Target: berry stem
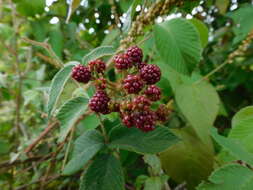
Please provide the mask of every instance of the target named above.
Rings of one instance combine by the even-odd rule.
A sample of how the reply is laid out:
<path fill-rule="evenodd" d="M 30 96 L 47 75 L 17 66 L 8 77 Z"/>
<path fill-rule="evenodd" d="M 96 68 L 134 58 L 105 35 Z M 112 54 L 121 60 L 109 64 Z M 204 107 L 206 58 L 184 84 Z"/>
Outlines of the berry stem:
<path fill-rule="evenodd" d="M 104 127 L 103 121 L 100 114 L 97 114 L 98 117 L 100 121 L 100 125 L 102 134 L 103 135 L 105 139 L 105 143 L 109 143 L 109 138 L 106 132 L 105 125 Z"/>

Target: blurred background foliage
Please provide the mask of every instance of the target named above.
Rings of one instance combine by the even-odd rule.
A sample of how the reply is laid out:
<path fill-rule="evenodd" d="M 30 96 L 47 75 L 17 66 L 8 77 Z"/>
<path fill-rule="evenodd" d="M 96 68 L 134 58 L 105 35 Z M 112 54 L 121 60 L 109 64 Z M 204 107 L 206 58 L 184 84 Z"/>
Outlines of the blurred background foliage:
<path fill-rule="evenodd" d="M 38 189 L 38 181 L 45 175 L 58 174 L 62 165 L 57 162 L 63 159 L 64 151 L 59 153 L 53 166 L 44 157 L 57 149 L 57 143 L 53 133 L 42 143 L 38 147 L 32 156 L 37 161 L 42 158 L 39 162 L 17 163 L 26 160 L 27 156 L 23 153 L 25 148 L 44 130 L 47 124 L 46 115 L 46 105 L 50 81 L 59 68 L 59 60 L 65 64 L 71 61 L 82 61 L 83 56 L 96 47 L 103 45 L 111 45 L 118 49 L 121 40 L 128 35 L 124 28 L 128 22 L 135 19 L 140 12 L 150 7 L 154 0 L 135 1 L 133 14 L 129 15 L 129 9 L 134 2 L 130 0 L 34 0 L 0 0 L 0 162 L 0 189 L 25 189 L 27 184 L 31 183 L 28 189 Z M 178 6 L 171 7 L 165 14 L 156 18 L 154 22 L 159 23 L 165 20 L 181 17 L 189 19 L 196 18 L 206 23 L 201 30 L 205 36 L 208 31 L 208 41 L 204 42 L 205 46 L 201 60 L 195 72 L 204 75 L 210 72 L 227 59 L 228 54 L 232 52 L 253 28 L 253 9 L 252 2 L 248 0 L 189 0 L 183 2 Z M 253 103 L 253 53 L 253 47 L 251 43 L 244 55 L 236 58 L 233 63 L 229 64 L 210 78 L 220 97 L 222 104 L 216 123 L 222 133 L 226 135 L 230 128 L 231 117 L 240 109 Z M 122 152 L 122 163 L 128 175 L 126 179 L 127 183 L 134 185 L 137 189 L 141 189 L 143 184 L 143 175 L 147 175 L 149 166 L 145 165 L 142 157 L 134 153 Z M 47 181 L 47 189 L 77 189 L 78 183 L 74 180 L 79 174 L 77 176 L 65 177 L 60 180 Z M 141 45 L 144 50 L 145 59 L 158 64 L 160 59 L 154 47 L 154 40 L 152 36 Z M 82 89 L 75 89 L 74 84 L 69 82 L 59 101 L 59 106 L 67 99 L 81 93 Z M 164 77 L 159 84 L 165 95 L 164 99 L 168 100 L 173 96 L 170 84 Z M 98 125 L 97 119 L 91 116 L 80 122 L 86 124 L 88 129 Z M 140 42 L 152 30 L 152 26 L 147 23 L 143 31 L 145 35 L 138 37 Z M 177 127 L 181 122 L 179 117 L 175 114 L 171 120 L 170 127 Z M 178 185 L 172 181 L 172 186 Z M 67 150 L 64 144 L 63 150 Z M 81 133 L 83 129 L 79 127 Z"/>

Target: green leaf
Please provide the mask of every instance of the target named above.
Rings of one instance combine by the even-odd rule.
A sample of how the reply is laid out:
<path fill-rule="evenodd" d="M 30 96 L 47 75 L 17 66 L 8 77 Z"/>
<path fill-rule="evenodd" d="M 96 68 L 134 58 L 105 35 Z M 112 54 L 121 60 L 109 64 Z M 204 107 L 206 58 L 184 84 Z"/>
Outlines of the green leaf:
<path fill-rule="evenodd" d="M 62 58 L 62 54 L 64 38 L 61 30 L 59 26 L 57 26 L 53 28 L 49 33 L 49 43 L 51 44 L 52 48 L 56 55 L 60 58 Z"/>
<path fill-rule="evenodd" d="M 207 45 L 208 41 L 208 29 L 206 25 L 201 21 L 197 19 L 193 18 L 193 19 L 188 20 L 194 25 L 197 30 L 199 34 L 202 48 L 203 48 Z"/>
<path fill-rule="evenodd" d="M 44 11 L 45 5 L 46 7 L 45 0 L 38 0 L 34 1 L 26 0 L 19 0 L 17 3 L 17 10 L 21 15 L 26 16 L 35 16 L 37 14 L 42 14 Z"/>
<path fill-rule="evenodd" d="M 253 146 L 252 142 L 253 136 L 253 106 L 249 106 L 242 109 L 238 112 L 236 114 L 233 118 L 232 121 L 232 128 L 228 136 L 230 138 L 239 140 L 249 152 L 253 153 Z"/>
<path fill-rule="evenodd" d="M 253 154 L 252 154 L 245 149 L 240 143 L 241 142 L 237 141 L 234 139 L 227 138 L 218 134 L 215 128 L 211 128 L 211 135 L 218 144 L 223 147 L 225 151 L 228 151 L 231 155 L 240 160 L 242 160 L 249 164 L 253 166 Z"/>
<path fill-rule="evenodd" d="M 201 141 L 199 139 L 194 131 L 191 127 L 187 126 L 179 129 L 173 129 L 173 133 L 175 133 L 182 141 L 170 147 L 164 152 L 162 152 L 159 156 L 161 160 L 163 171 L 164 169 L 165 173 L 178 183 L 187 182 L 187 189 L 194 189 L 201 181 L 205 179 L 210 175 L 213 170 L 214 157 L 214 153 Z"/>
<path fill-rule="evenodd" d="M 65 103 L 60 109 L 57 115 L 57 119 L 60 121 L 61 127 L 59 137 L 59 142 L 62 142 L 66 137 L 72 127 L 79 118 L 86 110 L 88 103 L 88 99 L 87 99 L 83 97 L 78 97 L 73 99 L 72 99 Z"/>
<path fill-rule="evenodd" d="M 165 150 L 170 146 L 179 141 L 180 140 L 167 129 L 168 128 L 162 127 L 157 127 L 154 131 L 147 133 L 145 133 L 136 128 L 130 128 L 130 129 L 122 126 L 118 126 L 118 127 L 113 128 L 110 134 L 110 138 L 111 144 L 110 142 L 109 147 L 114 148 L 118 148 L 136 152 L 144 154 L 153 154 L 161 152 Z"/>
<path fill-rule="evenodd" d="M 215 170 L 210 177 L 209 176 L 208 182 L 202 182 L 197 188 L 197 190 L 249 190 L 253 189 L 253 172 L 249 168 L 236 164 L 229 164 Z"/>
<path fill-rule="evenodd" d="M 146 163 L 152 168 L 152 172 L 156 175 L 159 175 L 162 170 L 161 167 L 161 165 L 159 157 L 154 154 L 146 154 L 145 156 L 144 154 L 144 159 L 145 163 Z"/>
<path fill-rule="evenodd" d="M 58 72 L 54 77 L 51 83 L 49 95 L 49 98 L 47 106 L 48 118 L 50 118 L 53 111 L 55 107 L 57 102 L 60 95 L 63 90 L 63 88 L 69 78 L 71 74 L 72 68 L 75 66 L 71 64 L 72 65 L 67 65 L 59 71 Z"/>
<path fill-rule="evenodd" d="M 205 82 L 198 83 L 188 84 L 185 83 L 177 87 L 175 93 L 175 98 L 178 105 L 180 109 L 186 118 L 192 126 L 201 140 L 212 148 L 212 144 L 209 135 L 209 130 L 210 126 L 212 126 L 215 119 L 218 113 L 219 109 L 219 98 L 217 93 L 215 89 L 209 84 Z"/>
<path fill-rule="evenodd" d="M 102 46 L 110 45 L 114 42 L 117 37 L 119 37 L 120 33 L 120 30 L 116 28 L 116 29 L 111 30 L 105 37 L 102 42 L 101 45 Z"/>
<path fill-rule="evenodd" d="M 82 64 L 87 64 L 89 61 L 97 59 L 104 56 L 113 55 L 115 51 L 115 49 L 111 46 L 101 46 L 99 47 L 98 47 L 94 49 L 86 55 L 84 56 L 82 60 Z"/>
<path fill-rule="evenodd" d="M 9 143 L 7 141 L 0 139 L 0 155 L 7 154 L 9 152 L 10 148 L 11 148 Z"/>
<path fill-rule="evenodd" d="M 151 177 L 149 178 L 145 181 L 144 190 L 161 190 L 163 186 L 163 184 L 160 177 Z"/>
<path fill-rule="evenodd" d="M 83 168 L 86 163 L 104 146 L 104 141 L 103 136 L 101 136 L 99 132 L 95 130 L 91 130 L 86 132 L 75 141 L 74 146 L 73 156 L 64 169 L 63 174 L 66 175 L 71 175 Z"/>
<path fill-rule="evenodd" d="M 238 9 L 232 12 L 229 12 L 228 16 L 232 18 L 235 24 L 233 28 L 233 30 L 236 36 L 235 37 L 233 41 L 233 43 L 237 43 L 243 40 L 253 28 L 253 19 L 248 19 L 253 17 L 253 5 L 249 4 L 245 4 L 245 5 Z"/>
<path fill-rule="evenodd" d="M 141 0 L 134 0 L 132 4 L 129 8 L 127 12 L 126 11 L 125 23 L 124 21 L 122 29 L 124 33 L 127 33 L 129 30 L 131 26 L 133 17 L 135 13 L 137 5 L 141 3 Z"/>
<path fill-rule="evenodd" d="M 194 69 L 196 65 L 200 60 L 202 51 L 200 39 L 198 32 L 192 23 L 185 19 L 177 18 L 172 20 L 161 23 L 154 26 L 154 34 L 156 46 L 160 55 L 165 63 L 169 65 L 177 71 L 184 74 L 190 73 Z"/>
<path fill-rule="evenodd" d="M 125 185 L 123 173 L 121 166 L 120 161 L 116 159 L 113 155 L 101 155 L 96 159 L 94 161 L 88 169 L 81 183 L 80 190 L 124 190 L 124 183 Z"/>

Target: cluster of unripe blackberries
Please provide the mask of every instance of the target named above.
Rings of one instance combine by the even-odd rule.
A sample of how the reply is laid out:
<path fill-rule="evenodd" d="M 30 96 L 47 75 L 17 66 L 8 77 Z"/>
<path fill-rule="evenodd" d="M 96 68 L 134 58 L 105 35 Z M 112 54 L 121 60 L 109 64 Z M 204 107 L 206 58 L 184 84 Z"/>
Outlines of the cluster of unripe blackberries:
<path fill-rule="evenodd" d="M 75 66 L 72 71 L 72 77 L 79 82 L 86 83 L 92 81 L 97 90 L 89 102 L 89 108 L 96 113 L 107 114 L 114 112 L 118 112 L 123 123 L 127 128 L 136 127 L 145 132 L 154 130 L 157 123 L 167 121 L 170 110 L 164 104 L 160 104 L 154 111 L 151 107 L 153 103 L 161 99 L 161 89 L 155 85 L 161 78 L 161 69 L 156 65 L 143 62 L 143 52 L 138 46 L 132 46 L 123 53 L 116 55 L 113 60 L 117 72 L 122 72 L 123 76 L 124 77 L 115 82 L 110 81 L 106 79 L 104 73 L 106 69 L 106 64 L 100 59 L 89 62 L 87 66 L 81 65 Z M 107 95 L 110 94 L 110 97 Z"/>

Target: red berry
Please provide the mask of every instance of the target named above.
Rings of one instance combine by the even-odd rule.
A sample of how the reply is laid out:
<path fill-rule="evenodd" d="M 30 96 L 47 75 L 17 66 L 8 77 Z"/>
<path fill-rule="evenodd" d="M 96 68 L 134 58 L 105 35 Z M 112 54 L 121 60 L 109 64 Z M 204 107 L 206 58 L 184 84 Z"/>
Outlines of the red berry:
<path fill-rule="evenodd" d="M 155 126 L 156 116 L 154 112 L 150 110 L 147 111 L 139 112 L 133 114 L 133 121 L 136 127 L 145 132 L 154 130 L 155 128 Z"/>
<path fill-rule="evenodd" d="M 79 64 L 80 65 L 75 65 L 77 66 L 73 67 L 72 72 L 72 78 L 79 82 L 86 83 L 88 83 L 91 79 L 91 73 L 88 67 L 87 67 L 83 65 Z"/>
<path fill-rule="evenodd" d="M 144 85 L 144 84 L 139 75 L 127 75 L 127 76 L 123 81 L 123 86 L 129 94 L 136 94 L 141 91 Z"/>
<path fill-rule="evenodd" d="M 145 62 L 139 62 L 141 63 L 137 63 L 138 70 L 141 70 L 143 67 L 147 65 L 147 63 Z"/>
<path fill-rule="evenodd" d="M 105 71 L 106 67 L 106 66 L 105 62 L 99 59 L 91 61 L 90 60 L 89 64 L 88 64 L 91 71 L 94 71 L 98 73 L 103 73 Z"/>
<path fill-rule="evenodd" d="M 148 110 L 150 107 L 151 103 L 149 99 L 142 95 L 135 97 L 133 101 L 133 109 L 136 110 Z"/>
<path fill-rule="evenodd" d="M 138 63 L 140 63 L 141 62 L 143 57 L 143 53 L 141 49 L 140 48 L 136 46 L 131 46 L 133 47 L 129 47 L 126 52 L 127 55 L 132 58 L 133 62 Z"/>
<path fill-rule="evenodd" d="M 160 100 L 161 96 L 161 92 L 160 88 L 154 85 L 150 85 L 145 91 L 146 92 L 144 92 L 147 97 L 152 101 L 156 101 Z"/>
<path fill-rule="evenodd" d="M 143 80 L 148 84 L 154 84 L 160 80 L 161 76 L 161 71 L 159 67 L 153 64 L 149 64 L 145 66 L 140 70 L 140 75 Z"/>
<path fill-rule="evenodd" d="M 126 54 L 119 54 L 114 57 L 115 67 L 120 70 L 128 69 L 132 67 L 132 65 L 133 61 L 132 61 L 131 57 L 130 57 Z"/>
<path fill-rule="evenodd" d="M 98 90 L 93 96 L 90 100 L 89 102 L 89 106 L 92 111 L 99 113 L 105 114 L 109 113 L 108 102 L 109 104 L 110 99 L 105 91 L 101 90 Z"/>
<path fill-rule="evenodd" d="M 134 126 L 133 119 L 131 115 L 130 114 L 126 114 L 122 116 L 122 122 L 126 127 L 130 128 Z"/>
<path fill-rule="evenodd" d="M 169 118 L 169 116 L 171 112 L 172 111 L 165 106 L 166 105 L 161 104 L 158 109 L 157 109 L 155 113 L 156 113 L 157 119 L 158 121 L 162 122 L 166 122 Z"/>

